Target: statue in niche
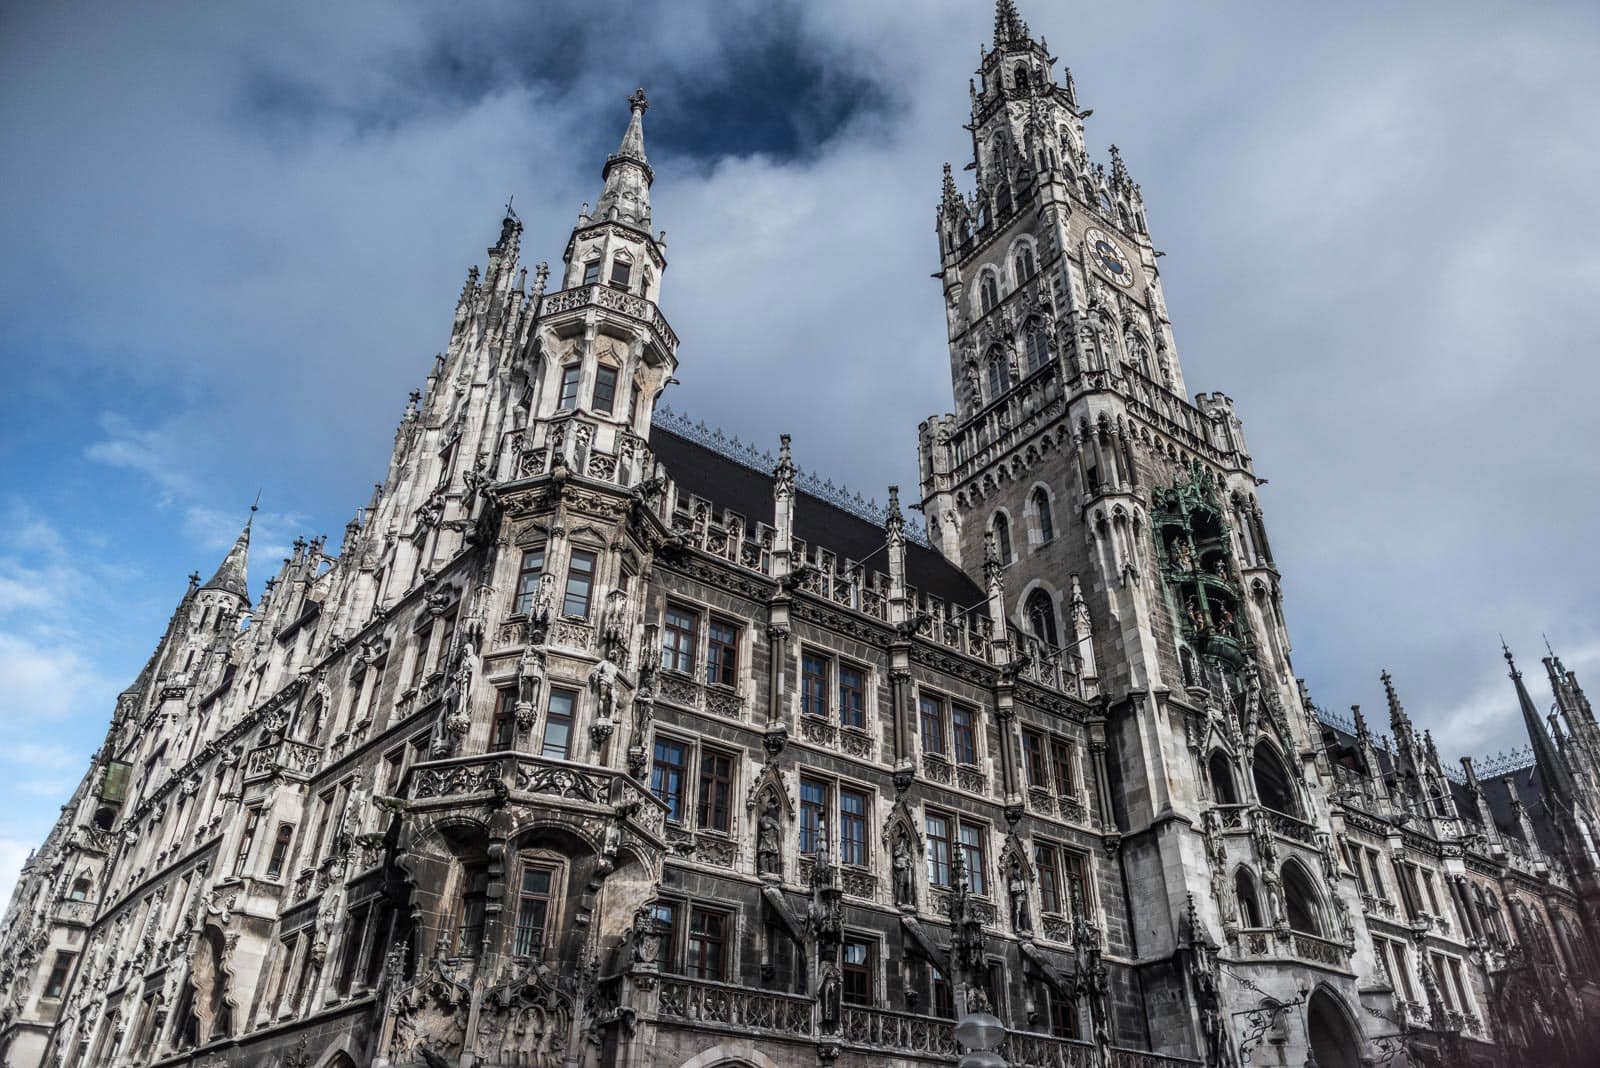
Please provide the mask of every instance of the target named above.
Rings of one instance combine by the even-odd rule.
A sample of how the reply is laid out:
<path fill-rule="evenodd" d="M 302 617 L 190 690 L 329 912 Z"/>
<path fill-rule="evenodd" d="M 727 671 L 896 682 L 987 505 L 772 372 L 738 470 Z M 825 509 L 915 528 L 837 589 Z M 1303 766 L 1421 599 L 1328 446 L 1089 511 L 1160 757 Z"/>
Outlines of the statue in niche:
<path fill-rule="evenodd" d="M 839 969 L 833 961 L 825 961 L 821 966 L 821 976 L 818 987 L 818 998 L 823 1025 L 831 1030 L 837 1026 L 840 1015 L 841 987 Z"/>
<path fill-rule="evenodd" d="M 782 875 L 781 841 L 782 831 L 777 800 L 769 794 L 766 798 L 762 813 L 758 820 L 757 837 L 757 852 L 758 874 Z"/>
<path fill-rule="evenodd" d="M 897 831 L 891 848 L 895 905 L 915 907 L 916 901 L 914 872 L 915 866 L 907 833 L 903 827 Z"/>
<path fill-rule="evenodd" d="M 544 679 L 544 657 L 536 648 L 530 645 L 521 656 L 518 669 L 518 699 L 513 709 L 518 728 L 526 732 L 532 728 L 536 717 L 535 711 Z"/>
<path fill-rule="evenodd" d="M 1193 550 L 1187 539 L 1182 539 L 1177 542 L 1175 549 L 1175 562 L 1177 569 L 1182 572 L 1190 572 L 1194 570 L 1194 557 Z"/>
<path fill-rule="evenodd" d="M 617 684 L 619 672 L 616 663 L 608 658 L 600 661 L 590 673 L 589 681 L 596 695 L 599 718 L 608 722 L 614 721 L 617 704 Z"/>
<path fill-rule="evenodd" d="M 628 596 L 625 590 L 615 589 L 608 594 L 602 616 L 600 634 L 608 660 L 615 661 L 621 658 L 627 643 L 629 616 Z"/>
<path fill-rule="evenodd" d="M 1031 932 L 1033 928 L 1028 898 L 1028 884 L 1020 860 L 1013 855 L 1008 869 L 1007 888 L 1010 903 L 1013 928 L 1018 932 Z"/>

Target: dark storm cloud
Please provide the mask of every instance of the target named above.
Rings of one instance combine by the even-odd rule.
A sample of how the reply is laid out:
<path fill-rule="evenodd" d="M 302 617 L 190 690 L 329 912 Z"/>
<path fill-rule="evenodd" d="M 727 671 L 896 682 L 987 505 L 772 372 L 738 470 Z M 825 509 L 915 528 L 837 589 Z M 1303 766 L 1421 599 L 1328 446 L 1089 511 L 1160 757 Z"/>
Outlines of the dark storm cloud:
<path fill-rule="evenodd" d="M 4 451 L 47 459 L 13 475 L 18 493 L 53 505 L 57 524 L 144 534 L 144 545 L 106 544 L 156 577 L 214 564 L 198 537 L 174 546 L 171 531 L 226 528 L 180 517 L 233 514 L 262 485 L 273 507 L 335 534 L 383 468 L 396 417 L 445 337 L 463 272 L 493 238 L 505 196 L 515 193 L 528 260 L 556 257 L 622 128 L 626 93 L 647 86 L 657 225 L 669 231 L 664 307 L 684 341 L 673 405 L 766 446 L 791 431 L 800 463 L 870 495 L 915 483 L 915 423 L 950 406 L 932 224 L 941 162 L 968 159 L 967 82 L 992 22 L 987 3 L 867 4 L 817 4 L 172 6 L 10 9 L 0 32 L 1 354 L 15 375 L 28 440 Z M 1412 712 L 1454 753 L 1515 745 L 1520 734 L 1494 635 L 1505 630 L 1534 676 L 1541 630 L 1582 670 L 1600 667 L 1595 541 L 1600 258 L 1597 29 L 1592 6 L 1154 4 L 1111 8 L 1033 2 L 1022 12 L 1075 73 L 1096 157 L 1116 141 L 1143 187 L 1189 386 L 1235 397 L 1260 471 L 1300 669 L 1323 704 L 1382 706 L 1377 671 L 1391 669 Z M 92 493 L 111 455 L 147 462 L 113 469 L 132 489 Z M 168 606 L 151 585 L 130 599 L 143 606 L 152 635 Z"/>

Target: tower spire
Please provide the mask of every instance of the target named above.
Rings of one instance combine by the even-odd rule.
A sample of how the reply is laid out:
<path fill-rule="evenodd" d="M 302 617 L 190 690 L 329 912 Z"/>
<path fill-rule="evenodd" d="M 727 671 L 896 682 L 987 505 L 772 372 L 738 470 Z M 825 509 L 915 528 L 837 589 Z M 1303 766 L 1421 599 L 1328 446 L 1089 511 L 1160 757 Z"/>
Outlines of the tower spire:
<path fill-rule="evenodd" d="M 251 531 L 254 517 L 259 504 L 253 504 L 246 522 L 229 551 L 210 580 L 201 586 L 200 590 L 221 590 L 235 595 L 245 602 L 249 602 L 247 565 Z"/>
<path fill-rule="evenodd" d="M 629 97 L 630 118 L 617 151 L 608 158 L 603 171 L 604 187 L 593 215 L 595 221 L 616 220 L 647 230 L 650 224 L 649 190 L 653 180 L 653 172 L 646 157 L 641 119 L 650 104 L 642 87 Z"/>
<path fill-rule="evenodd" d="M 1029 37 L 1027 25 L 1021 19 L 1014 0 L 997 0 L 996 6 L 994 43 L 997 50 L 1003 48 L 1007 43 L 1026 41 Z"/>
<path fill-rule="evenodd" d="M 1521 672 L 1516 667 L 1512 653 L 1502 639 L 1503 655 L 1508 665 L 1536 762 L 1546 786 L 1564 808 L 1571 808 L 1574 796 L 1574 786 L 1563 756 L 1558 752 L 1548 732 L 1544 721 L 1526 689 Z"/>

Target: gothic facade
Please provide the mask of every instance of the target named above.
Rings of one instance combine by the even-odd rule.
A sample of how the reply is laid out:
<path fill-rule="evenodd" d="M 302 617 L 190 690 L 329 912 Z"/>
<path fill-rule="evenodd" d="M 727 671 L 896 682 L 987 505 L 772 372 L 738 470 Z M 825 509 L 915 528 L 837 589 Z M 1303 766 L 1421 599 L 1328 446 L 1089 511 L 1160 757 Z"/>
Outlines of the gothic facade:
<path fill-rule="evenodd" d="M 678 338 L 661 311 L 666 249 L 652 225 L 641 91 L 594 208 L 581 212 L 555 277 L 520 265 L 521 222 L 508 210 L 484 271 L 469 271 L 446 348 L 404 410 L 388 471 L 337 546 L 304 540 L 252 602 L 246 569 L 250 524 L 209 582 L 194 575 L 149 663 L 118 700 L 104 744 L 51 834 L 26 865 L 0 932 L 0 1045 L 11 1068 L 117 1065 L 781 1068 L 951 1065 L 957 1016 L 988 1009 L 1008 1027 L 1001 1053 L 1016 1068 L 1392 1064 L 1579 1065 L 1600 1035 L 1599 726 L 1578 682 L 1553 655 L 1546 663 L 1555 710 L 1543 716 L 1514 665 L 1507 699 L 1525 716 L 1532 754 L 1521 767 L 1447 769 L 1385 676 L 1392 740 L 1314 706 L 1295 676 L 1254 465 L 1228 396 L 1187 396 L 1139 188 L 1113 148 L 1109 168 L 1090 163 L 1075 85 L 1002 0 L 972 95 L 972 191 L 963 194 L 947 166 L 936 222 L 955 410 L 919 426 L 921 526 L 905 517 L 897 490 L 875 511 L 797 468 L 787 438 L 760 456 L 657 405 L 677 369 Z"/>

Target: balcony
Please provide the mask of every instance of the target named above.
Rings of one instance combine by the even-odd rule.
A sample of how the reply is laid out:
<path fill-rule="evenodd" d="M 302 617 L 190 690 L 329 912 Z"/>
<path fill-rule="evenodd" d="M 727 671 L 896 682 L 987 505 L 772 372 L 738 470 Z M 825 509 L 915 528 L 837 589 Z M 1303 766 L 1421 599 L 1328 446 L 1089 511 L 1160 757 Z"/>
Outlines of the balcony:
<path fill-rule="evenodd" d="M 575 817 L 612 819 L 619 810 L 628 810 L 627 825 L 643 834 L 659 849 L 665 842 L 665 804 L 620 770 L 523 754 L 502 752 L 418 763 L 408 771 L 401 795 L 415 806 L 465 806 L 502 798 Z"/>
<path fill-rule="evenodd" d="M 277 741 L 250 751 L 246 761 L 245 782 L 248 783 L 280 775 L 301 781 L 307 780 L 315 774 L 321 765 L 322 753 L 316 746 L 288 740 Z"/>
<path fill-rule="evenodd" d="M 954 1037 L 954 1020 L 862 1005 L 843 1005 L 837 1033 L 824 1033 L 814 998 L 672 976 L 661 979 L 657 1016 L 664 1021 L 681 1021 L 710 1030 L 810 1041 L 827 1038 L 874 1056 L 870 1063 L 887 1063 L 890 1058 L 911 1058 L 953 1063 L 962 1055 Z M 1093 1068 L 1100 1064 L 1093 1043 L 1022 1031 L 1009 1031 L 1000 1051 L 1011 1068 Z M 1199 1062 L 1136 1050 L 1111 1049 L 1109 1059 L 1110 1068 L 1190 1068 Z"/>
<path fill-rule="evenodd" d="M 678 338 L 655 304 L 648 300 L 600 283 L 594 283 L 552 293 L 545 296 L 540 309 L 542 317 L 591 306 L 621 315 L 645 326 L 653 333 L 658 347 L 667 353 L 675 352 L 678 345 Z"/>

